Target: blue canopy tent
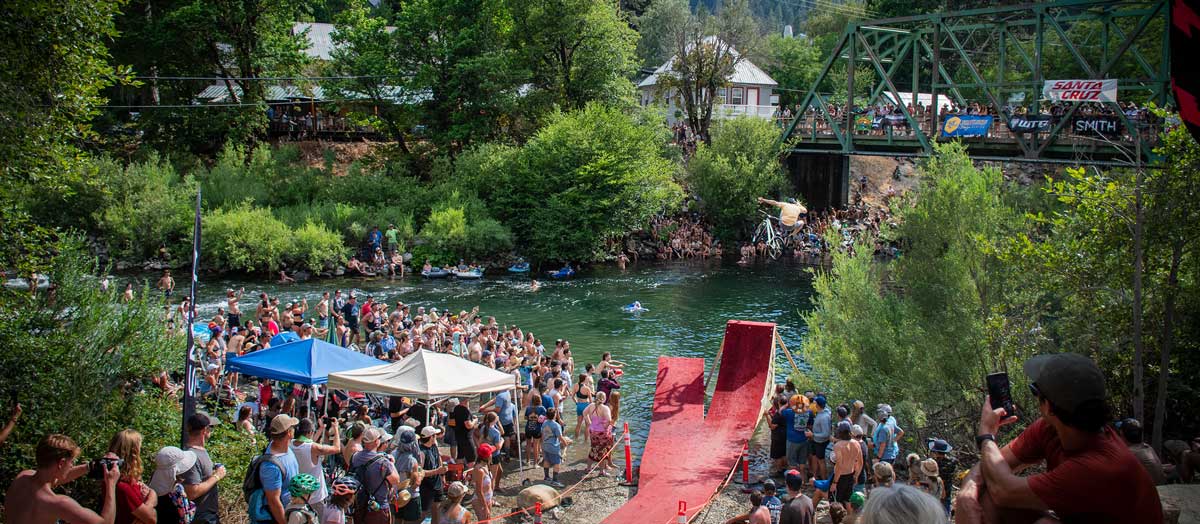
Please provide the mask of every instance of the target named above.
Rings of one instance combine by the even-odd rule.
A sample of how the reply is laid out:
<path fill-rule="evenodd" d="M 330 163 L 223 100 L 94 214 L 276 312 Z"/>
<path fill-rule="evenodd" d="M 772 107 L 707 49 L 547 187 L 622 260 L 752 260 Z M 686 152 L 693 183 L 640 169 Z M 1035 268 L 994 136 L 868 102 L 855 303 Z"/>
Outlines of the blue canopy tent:
<path fill-rule="evenodd" d="M 354 370 L 386 364 L 387 362 L 316 339 L 307 339 L 283 344 L 242 356 L 228 358 L 227 370 L 251 376 L 307 385 L 325 384 L 330 373 Z"/>

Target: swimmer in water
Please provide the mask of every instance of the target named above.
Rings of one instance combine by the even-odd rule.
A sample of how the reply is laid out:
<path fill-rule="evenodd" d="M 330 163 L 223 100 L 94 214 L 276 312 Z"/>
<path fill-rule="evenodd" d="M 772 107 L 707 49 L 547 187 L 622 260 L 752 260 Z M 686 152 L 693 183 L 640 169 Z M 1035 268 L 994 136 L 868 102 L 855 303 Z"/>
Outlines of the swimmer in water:
<path fill-rule="evenodd" d="M 536 280 L 532 280 L 530 287 L 530 292 L 534 292 L 538 291 L 540 287 L 540 283 Z"/>

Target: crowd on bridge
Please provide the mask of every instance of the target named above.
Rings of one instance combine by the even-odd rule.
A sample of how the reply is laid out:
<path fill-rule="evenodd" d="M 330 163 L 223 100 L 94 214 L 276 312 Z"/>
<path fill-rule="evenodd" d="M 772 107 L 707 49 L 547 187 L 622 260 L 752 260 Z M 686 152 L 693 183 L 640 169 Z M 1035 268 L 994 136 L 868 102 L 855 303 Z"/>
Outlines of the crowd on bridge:
<path fill-rule="evenodd" d="M 879 237 L 881 226 L 892 222 L 892 216 L 886 202 L 882 205 L 872 205 L 861 200 L 867 188 L 867 177 L 862 177 L 858 182 L 853 203 L 841 209 L 810 210 L 802 216 L 803 224 L 788 229 L 772 222 L 777 231 L 783 254 L 805 264 L 826 265 L 831 263 L 832 250 L 841 249 L 854 253 L 858 242 L 865 238 L 873 238 L 873 252 L 879 258 L 894 258 L 900 256 L 899 247 Z M 747 264 L 756 259 L 764 259 L 769 251 L 765 239 L 756 239 L 756 241 L 743 243 L 739 249 L 739 263 Z"/>
<path fill-rule="evenodd" d="M 1156 137 L 1163 123 L 1147 106 L 1130 101 L 1122 101 L 1115 104 L 1043 102 L 1035 106 L 1013 102 L 999 106 L 983 101 L 944 103 L 939 110 L 939 128 L 949 117 L 971 116 L 990 117 L 996 122 L 987 132 L 987 136 L 1009 138 L 1017 134 L 1033 132 L 1047 134 L 1069 117 L 1071 125 L 1063 125 L 1060 135 L 1074 137 L 1106 137 L 1111 139 L 1132 140 L 1135 135 L 1145 138 Z M 935 134 L 931 126 L 932 106 L 920 102 L 901 105 L 885 101 L 866 106 L 855 106 L 852 111 L 854 134 L 865 136 L 914 136 L 914 129 L 905 113 L 918 123 L 924 135 Z M 830 134 L 834 132 L 831 122 L 836 123 L 839 133 L 846 128 L 846 107 L 842 104 L 825 105 L 828 115 L 814 106 L 809 108 L 796 124 L 795 133 L 802 135 L 806 133 Z M 790 122 L 791 108 L 785 108 L 780 114 Z M 1043 124 L 1031 127 L 1026 123 L 1029 119 Z M 1023 119 L 1020 124 L 1015 123 L 1014 116 Z M 1133 129 L 1126 125 L 1121 117 L 1128 121 Z"/>

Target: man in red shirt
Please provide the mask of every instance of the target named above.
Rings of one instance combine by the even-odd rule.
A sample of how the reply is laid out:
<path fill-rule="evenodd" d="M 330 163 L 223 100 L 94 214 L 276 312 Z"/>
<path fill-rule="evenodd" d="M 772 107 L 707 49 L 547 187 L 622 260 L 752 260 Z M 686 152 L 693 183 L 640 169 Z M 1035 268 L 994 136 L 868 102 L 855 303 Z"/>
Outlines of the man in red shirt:
<path fill-rule="evenodd" d="M 1025 363 L 1024 369 L 1042 417 L 1002 449 L 994 439 L 1000 427 L 1017 421 L 1002 408 L 993 409 L 989 398 L 985 399 L 977 436 L 981 461 L 964 481 L 957 500 L 956 523 L 1024 523 L 1159 524 L 1163 521 L 1161 502 L 1152 480 L 1115 431 L 1107 425 L 1108 413 L 1103 375 L 1093 361 L 1076 353 L 1036 356 Z M 1045 461 L 1046 472 L 1026 477 L 1018 476 L 1013 472 Z"/>

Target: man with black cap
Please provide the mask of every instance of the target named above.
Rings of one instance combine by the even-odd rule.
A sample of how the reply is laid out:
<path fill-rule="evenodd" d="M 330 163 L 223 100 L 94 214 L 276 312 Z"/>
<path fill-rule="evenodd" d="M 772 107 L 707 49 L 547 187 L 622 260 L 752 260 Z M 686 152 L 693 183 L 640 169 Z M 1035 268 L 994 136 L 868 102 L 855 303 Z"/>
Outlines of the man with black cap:
<path fill-rule="evenodd" d="M 976 439 L 980 452 L 980 463 L 965 480 L 959 494 L 956 523 L 994 522 L 1033 522 L 1159 524 L 1163 521 L 1161 502 L 1152 480 L 1112 428 L 1107 425 L 1108 412 L 1103 374 L 1092 360 L 1077 354 L 1039 355 L 1027 361 L 1023 367 L 1042 416 L 1015 439 L 1002 448 L 996 443 L 996 433 L 1003 426 L 1016 421 L 1017 417 L 991 405 L 990 398 L 985 398 Z M 1013 471 L 1045 461 L 1046 472 L 1026 477 L 1018 477 Z"/>
<path fill-rule="evenodd" d="M 187 440 L 183 450 L 193 452 L 197 458 L 193 466 L 181 476 L 181 481 L 189 500 L 195 504 L 196 512 L 193 520 L 193 524 L 219 524 L 219 502 L 218 483 L 228 474 L 223 466 L 215 465 L 205 447 L 212 434 L 212 427 L 220 424 L 219 420 L 203 412 L 197 412 L 186 420 Z"/>
<path fill-rule="evenodd" d="M 780 514 L 779 524 L 813 524 L 815 520 L 815 512 L 812 500 L 801 492 L 806 476 L 796 469 L 790 469 L 785 474 L 785 482 L 789 499 L 784 505 Z"/>

